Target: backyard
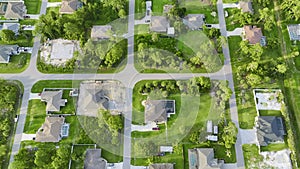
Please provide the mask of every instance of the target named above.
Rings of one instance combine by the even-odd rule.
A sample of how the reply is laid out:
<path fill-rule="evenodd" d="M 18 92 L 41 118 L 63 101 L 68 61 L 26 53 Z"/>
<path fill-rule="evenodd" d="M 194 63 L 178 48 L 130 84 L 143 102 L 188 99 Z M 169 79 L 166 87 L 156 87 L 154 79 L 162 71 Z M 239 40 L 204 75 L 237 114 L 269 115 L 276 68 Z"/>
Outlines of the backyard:
<path fill-rule="evenodd" d="M 42 1 L 43 0 L 25 0 L 25 4 L 27 9 L 27 13 L 30 14 L 38 14 L 40 13 L 40 9 Z"/>
<path fill-rule="evenodd" d="M 0 41 L 0 45 L 19 45 L 21 47 L 32 47 L 33 45 L 33 38 L 32 31 L 26 30 L 22 30 L 18 36 L 13 40 L 8 42 L 1 40 Z"/>
<path fill-rule="evenodd" d="M 10 59 L 9 63 L 4 63 L 0 64 L 0 73 L 19 73 L 25 71 L 27 67 L 28 67 L 30 62 L 31 54 L 26 53 L 22 53 L 18 55 L 11 56 Z"/>

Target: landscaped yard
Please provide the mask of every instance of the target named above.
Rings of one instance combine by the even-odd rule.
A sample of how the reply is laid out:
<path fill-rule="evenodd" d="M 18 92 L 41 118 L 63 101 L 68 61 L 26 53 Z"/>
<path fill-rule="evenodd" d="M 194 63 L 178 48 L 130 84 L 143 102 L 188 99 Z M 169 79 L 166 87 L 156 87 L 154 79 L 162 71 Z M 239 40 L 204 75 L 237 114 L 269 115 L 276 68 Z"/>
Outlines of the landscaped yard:
<path fill-rule="evenodd" d="M 259 110 L 260 116 L 282 116 L 282 115 L 281 111 L 273 110 Z"/>
<path fill-rule="evenodd" d="M 289 148 L 287 147 L 289 146 L 285 143 L 273 143 L 275 144 L 270 144 L 267 146 L 262 146 L 260 147 L 261 151 L 279 151 L 285 149 Z"/>
<path fill-rule="evenodd" d="M 244 155 L 245 163 L 246 168 L 250 168 L 250 166 L 255 168 L 259 168 L 259 164 L 263 161 L 263 157 L 259 154 L 259 150 L 257 146 L 253 144 L 252 145 L 248 144 L 244 144 L 243 147 L 243 151 Z"/>
<path fill-rule="evenodd" d="M 30 14 L 38 14 L 40 13 L 40 9 L 42 1 L 43 0 L 25 0 L 25 4 L 27 9 L 27 13 Z"/>
<path fill-rule="evenodd" d="M 24 71 L 29 65 L 31 54 L 26 53 L 22 53 L 19 55 L 15 55 L 10 57 L 10 59 L 9 63 L 1 63 L 0 66 L 0 73 L 19 73 Z"/>
<path fill-rule="evenodd" d="M 71 81 L 73 80 L 41 80 L 37 82 L 33 85 L 33 86 L 31 90 L 32 93 L 38 93 L 42 92 L 44 88 L 78 88 L 81 81 L 77 80 Z"/>
<path fill-rule="evenodd" d="M 45 109 L 46 111 L 46 107 L 45 103 L 44 103 L 39 100 L 30 100 L 28 106 L 28 108 L 26 120 L 24 128 L 24 133 L 31 134 L 35 134 L 40 127 L 41 127 L 45 120 L 46 114 Z"/>
<path fill-rule="evenodd" d="M 20 46 L 21 47 L 32 47 L 33 45 L 33 38 L 32 31 L 31 31 L 25 30 L 27 31 L 23 31 L 15 38 L 16 39 L 8 42 L 4 42 L 3 40 L 0 40 L 0 45 L 15 45 L 15 44 Z"/>

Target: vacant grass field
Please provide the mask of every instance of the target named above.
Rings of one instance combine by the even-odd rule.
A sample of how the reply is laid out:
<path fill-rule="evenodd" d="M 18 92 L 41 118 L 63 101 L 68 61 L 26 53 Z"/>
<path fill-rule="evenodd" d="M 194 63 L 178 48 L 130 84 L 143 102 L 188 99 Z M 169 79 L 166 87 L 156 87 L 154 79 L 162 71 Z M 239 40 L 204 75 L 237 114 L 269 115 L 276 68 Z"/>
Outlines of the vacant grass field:
<path fill-rule="evenodd" d="M 42 1 L 40 0 L 25 0 L 25 4 L 27 9 L 27 13 L 30 14 L 38 14 L 40 13 L 40 9 Z"/>
<path fill-rule="evenodd" d="M 30 62 L 31 54 L 23 53 L 19 54 L 21 55 L 15 55 L 10 57 L 10 60 L 8 64 L 4 63 L 0 64 L 0 73 L 19 73 L 24 71 L 28 67 Z"/>
<path fill-rule="evenodd" d="M 39 100 L 30 100 L 28 106 L 27 115 L 25 124 L 24 129 L 24 133 L 31 134 L 35 134 L 40 127 L 41 127 L 45 120 L 46 114 L 45 109 L 46 111 L 46 104 L 42 102 Z"/>

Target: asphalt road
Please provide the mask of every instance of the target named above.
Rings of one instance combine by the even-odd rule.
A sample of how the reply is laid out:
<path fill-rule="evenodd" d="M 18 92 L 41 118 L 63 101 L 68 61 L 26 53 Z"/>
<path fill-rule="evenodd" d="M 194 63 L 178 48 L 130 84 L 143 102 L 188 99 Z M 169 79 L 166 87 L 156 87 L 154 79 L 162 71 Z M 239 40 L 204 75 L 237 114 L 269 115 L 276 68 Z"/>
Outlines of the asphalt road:
<path fill-rule="evenodd" d="M 20 113 L 20 117 L 18 122 L 10 159 L 12 163 L 14 155 L 19 151 L 21 140 L 21 135 L 23 132 L 26 116 L 30 91 L 33 84 L 40 80 L 75 80 L 112 79 L 121 81 L 127 88 L 127 95 L 126 110 L 124 114 L 125 118 L 124 131 L 124 141 L 123 164 L 123 169 L 130 169 L 131 151 L 131 132 L 132 110 L 132 90 L 135 84 L 139 81 L 149 79 L 174 79 L 178 80 L 183 79 L 188 79 L 197 76 L 204 76 L 216 80 L 229 80 L 229 85 L 233 92 L 233 94 L 230 100 L 230 109 L 232 121 L 239 127 L 237 110 L 236 105 L 236 100 L 234 92 L 234 86 L 230 61 L 230 56 L 228 47 L 228 43 L 223 46 L 223 51 L 225 58 L 224 66 L 220 71 L 213 73 L 180 73 L 158 74 L 146 74 L 138 73 L 134 67 L 134 10 L 135 0 L 129 0 L 129 7 L 128 30 L 128 53 L 127 64 L 124 70 L 115 74 L 44 74 L 39 72 L 36 67 L 38 50 L 40 46 L 40 37 L 36 37 L 35 40 L 32 53 L 29 67 L 23 72 L 19 74 L 0 74 L 0 77 L 9 80 L 18 80 L 22 82 L 24 86 L 24 93 Z M 226 37 L 226 27 L 223 8 L 222 0 L 218 0 L 218 11 L 220 23 L 221 34 Z M 236 146 L 237 158 L 237 164 L 238 168 L 244 168 L 244 161 L 241 146 L 241 140 L 239 135 Z M 41 14 L 46 13 L 47 0 L 42 0 Z"/>

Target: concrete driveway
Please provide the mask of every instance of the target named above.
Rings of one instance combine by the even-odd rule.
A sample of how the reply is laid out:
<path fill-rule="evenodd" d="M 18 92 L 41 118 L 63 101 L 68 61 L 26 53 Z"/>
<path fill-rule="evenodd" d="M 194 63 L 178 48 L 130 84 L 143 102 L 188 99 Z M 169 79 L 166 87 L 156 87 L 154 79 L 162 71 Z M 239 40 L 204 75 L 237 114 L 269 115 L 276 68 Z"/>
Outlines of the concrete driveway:
<path fill-rule="evenodd" d="M 226 8 L 238 8 L 239 6 L 239 4 L 237 3 L 224 3 L 223 6 L 224 10 Z"/>
<path fill-rule="evenodd" d="M 241 36 L 243 31 L 243 28 L 236 28 L 235 30 L 231 31 L 227 31 L 227 37 L 232 36 Z"/>
<path fill-rule="evenodd" d="M 30 93 L 29 100 L 36 99 L 41 99 L 41 95 L 40 97 L 39 93 Z"/>
<path fill-rule="evenodd" d="M 23 133 L 22 136 L 21 141 L 32 140 L 34 140 L 32 139 L 36 137 L 36 134 L 27 134 Z"/>
<path fill-rule="evenodd" d="M 132 131 L 153 131 L 152 128 L 157 127 L 156 123 L 152 122 L 154 123 L 152 123 L 145 125 L 132 125 L 131 127 Z"/>
<path fill-rule="evenodd" d="M 258 143 L 256 130 L 255 128 L 253 129 L 239 129 L 240 134 L 242 142 L 242 144 L 254 144 L 258 145 Z"/>
<path fill-rule="evenodd" d="M 38 14 L 28 14 L 25 16 L 29 16 L 31 20 L 32 19 L 39 19 L 40 15 Z"/>
<path fill-rule="evenodd" d="M 47 8 L 52 7 L 56 7 L 61 6 L 61 2 L 48 2 L 47 4 Z"/>

